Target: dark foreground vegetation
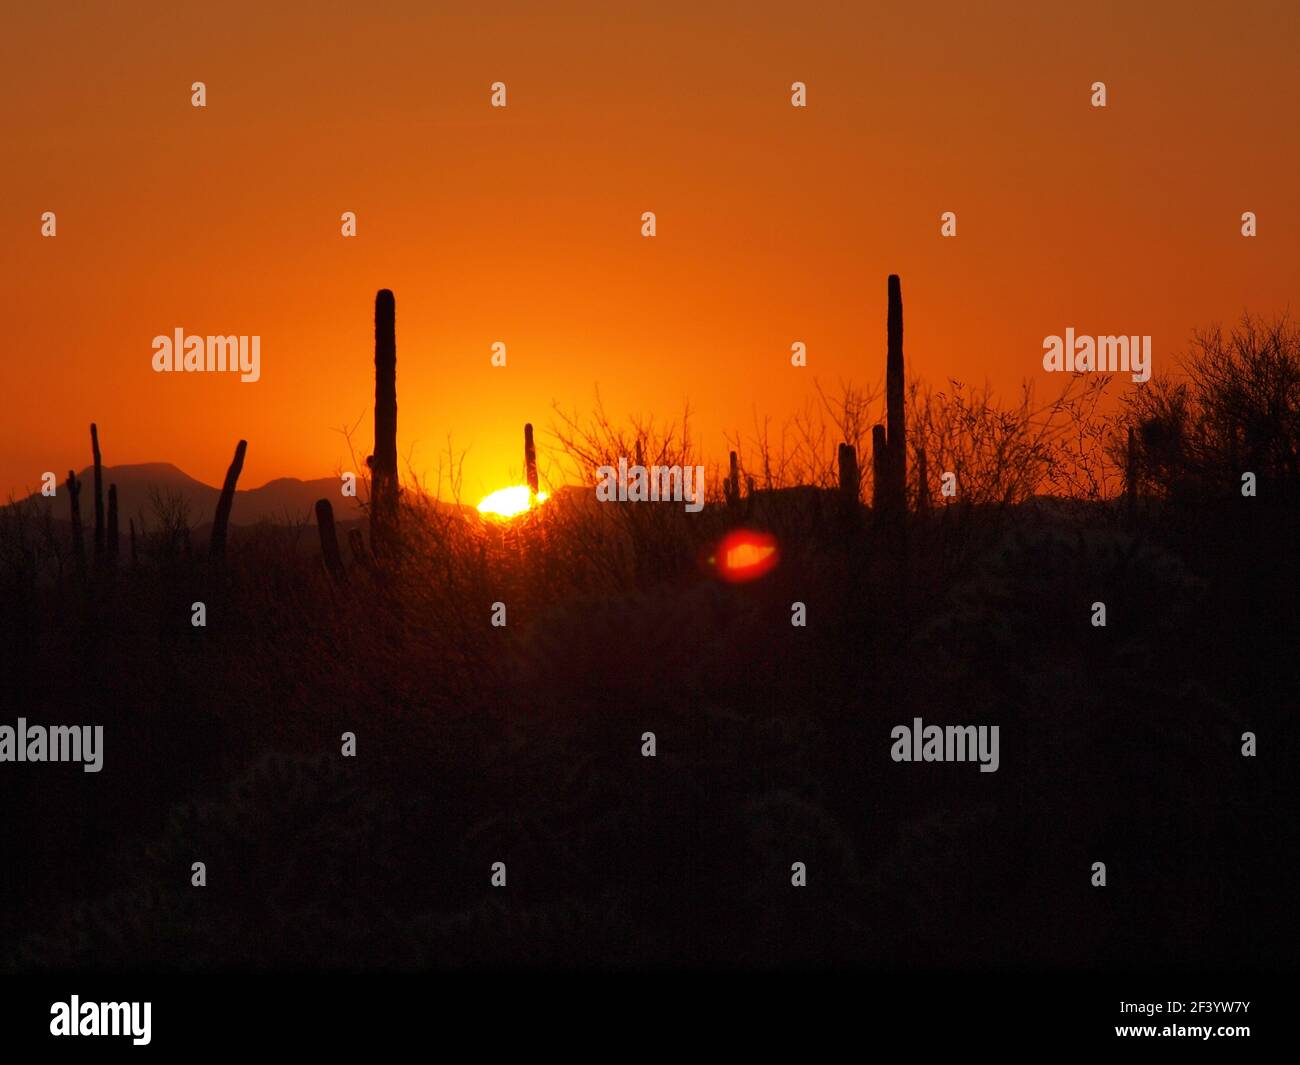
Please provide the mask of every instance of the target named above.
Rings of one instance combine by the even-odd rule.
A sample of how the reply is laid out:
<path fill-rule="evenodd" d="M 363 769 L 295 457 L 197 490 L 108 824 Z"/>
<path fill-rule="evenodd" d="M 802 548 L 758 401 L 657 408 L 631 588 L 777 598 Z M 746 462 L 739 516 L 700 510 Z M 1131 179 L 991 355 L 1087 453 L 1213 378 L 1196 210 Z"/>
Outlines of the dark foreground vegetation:
<path fill-rule="evenodd" d="M 698 966 L 1029 967 L 1291 966 L 1297 946 L 1296 714 L 1300 650 L 1300 353 L 1292 327 L 1247 322 L 1231 335 L 1203 335 L 1180 380 L 1154 381 L 1111 418 L 1096 416 L 1089 390 L 1046 408 L 997 409 L 960 387 L 909 396 L 906 453 L 859 472 L 871 399 L 849 391 L 835 409 L 829 447 L 812 421 L 777 455 L 759 426 L 701 514 L 674 504 L 599 504 L 575 489 L 505 526 L 435 505 L 410 486 L 387 501 L 381 557 L 347 530 L 332 573 L 310 528 L 232 527 L 222 553 L 189 542 L 173 512 L 138 530 L 137 550 L 98 560 L 32 503 L 0 511 L 4 723 L 104 724 L 104 771 L 89 775 L 75 765 L 0 765 L 0 959 L 7 970 Z M 684 423 L 626 429 L 561 417 L 552 434 L 578 470 L 621 454 L 672 465 L 693 454 Z M 927 723 L 1000 725 L 1001 768 L 892 762 L 890 729 L 919 717 Z M 739 525 L 776 534 L 781 565 L 752 584 L 721 583 L 707 563 L 711 546 Z M 806 862 L 808 887 L 791 886 L 791 863 Z M 942 496 L 942 472 L 957 471 L 957 496 Z M 356 734 L 356 758 L 341 757 L 342 733 Z M 207 887 L 190 886 L 195 861 L 206 863 Z M 1093 862 L 1106 863 L 1107 886 L 1091 886 Z M 507 863 L 507 886 L 489 884 L 496 861 Z M 207 626 L 191 626 L 192 603 L 206 604 Z M 1258 755 L 1242 757 L 1243 732 L 1257 736 Z M 791 626 L 794 602 L 806 604 L 807 626 Z M 657 756 L 642 757 L 643 733 L 655 733 Z M 1107 626 L 1092 625 L 1093 603 L 1106 603 Z M 506 604 L 507 625 L 492 626 L 493 603 Z"/>

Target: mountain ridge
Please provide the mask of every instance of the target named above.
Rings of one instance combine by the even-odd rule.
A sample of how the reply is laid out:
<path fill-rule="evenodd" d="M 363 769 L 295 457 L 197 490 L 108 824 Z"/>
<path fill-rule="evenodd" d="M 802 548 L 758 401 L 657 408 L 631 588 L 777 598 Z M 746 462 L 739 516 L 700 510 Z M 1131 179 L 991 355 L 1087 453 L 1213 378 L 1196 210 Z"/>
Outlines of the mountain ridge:
<path fill-rule="evenodd" d="M 104 466 L 102 472 L 105 497 L 110 484 L 117 484 L 120 525 L 125 528 L 128 519 L 143 517 L 147 523 L 155 512 L 154 491 L 165 497 L 179 497 L 187 504 L 190 523 L 198 527 L 211 521 L 221 490 L 202 482 L 168 461 Z M 360 520 L 363 514 L 357 498 L 341 495 L 339 478 L 329 477 L 306 480 L 290 477 L 277 477 L 255 488 L 236 488 L 229 521 L 233 525 L 251 525 L 265 519 L 284 520 L 311 519 L 316 500 L 330 498 L 338 521 Z M 83 521 L 93 520 L 93 466 L 88 466 L 76 473 L 84 487 L 81 502 Z M 36 492 L 12 502 L 18 504 L 39 502 L 47 498 Z M 57 499 L 66 492 L 62 478 Z"/>

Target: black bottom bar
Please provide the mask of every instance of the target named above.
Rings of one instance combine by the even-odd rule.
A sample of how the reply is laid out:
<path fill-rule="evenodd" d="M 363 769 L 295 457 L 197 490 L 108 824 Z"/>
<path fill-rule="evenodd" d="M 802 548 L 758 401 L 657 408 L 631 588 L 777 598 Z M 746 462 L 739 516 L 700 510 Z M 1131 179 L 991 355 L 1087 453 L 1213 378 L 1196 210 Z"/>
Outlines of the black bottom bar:
<path fill-rule="evenodd" d="M 533 973 L 392 975 L 161 975 L 12 977 L 0 982 L 0 1047 L 99 1054 L 108 1049 L 169 1056 L 192 1051 L 290 1049 L 395 1053 L 405 1048 L 498 1056 L 501 1052 L 555 1050 L 615 1053 L 657 1051 L 679 1055 L 709 1049 L 801 1054 L 800 1060 L 820 1060 L 836 1045 L 897 1053 L 904 1050 L 1109 1049 L 1129 1043 L 1138 1054 L 1201 1044 L 1236 1058 L 1294 1043 L 1294 1019 L 1285 997 L 1294 977 L 1277 974 L 991 973 L 897 974 L 855 972 L 766 974 L 661 972 L 650 974 Z M 135 1046 L 130 1035 L 50 1035 L 53 1003 L 69 1003 L 75 994 L 83 1012 L 87 1003 L 149 1002 L 149 1043 Z"/>

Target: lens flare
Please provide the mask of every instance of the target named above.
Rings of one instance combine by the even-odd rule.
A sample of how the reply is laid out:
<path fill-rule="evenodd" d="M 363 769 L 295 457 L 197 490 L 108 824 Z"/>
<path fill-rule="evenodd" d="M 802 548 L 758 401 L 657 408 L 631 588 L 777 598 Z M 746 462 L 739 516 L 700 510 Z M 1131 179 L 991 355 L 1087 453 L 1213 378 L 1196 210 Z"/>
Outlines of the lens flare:
<path fill-rule="evenodd" d="M 514 485 L 497 490 L 485 497 L 477 506 L 478 512 L 488 517 L 504 520 L 508 520 L 522 514 L 546 501 L 549 494 L 539 491 L 534 498 L 527 485 Z"/>
<path fill-rule="evenodd" d="M 779 562 L 779 554 L 776 538 L 770 534 L 741 529 L 728 533 L 718 545 L 709 561 L 714 567 L 719 577 L 727 582 L 738 583 L 756 579 L 771 571 Z"/>

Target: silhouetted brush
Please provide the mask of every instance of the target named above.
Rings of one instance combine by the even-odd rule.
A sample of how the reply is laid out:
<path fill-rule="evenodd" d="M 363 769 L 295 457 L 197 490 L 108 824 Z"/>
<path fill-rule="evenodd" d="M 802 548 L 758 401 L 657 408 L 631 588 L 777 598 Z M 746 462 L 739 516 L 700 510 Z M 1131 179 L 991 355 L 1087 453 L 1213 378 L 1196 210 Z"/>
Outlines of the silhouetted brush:
<path fill-rule="evenodd" d="M 120 539 L 117 489 L 115 484 L 110 484 L 108 490 L 107 519 L 107 528 L 105 546 L 105 560 L 111 565 L 116 565 L 119 553 Z"/>
<path fill-rule="evenodd" d="M 328 499 L 322 498 L 315 503 L 315 511 L 324 563 L 329 573 L 337 580 L 345 579 L 345 572 L 340 553 L 332 506 Z"/>
<path fill-rule="evenodd" d="M 90 428 L 93 462 L 94 514 L 95 518 L 93 548 L 96 566 L 102 564 L 105 547 L 105 520 L 102 478 L 102 461 L 96 423 L 91 423 Z"/>
<path fill-rule="evenodd" d="M 224 556 L 227 538 L 227 529 L 237 482 L 243 467 L 247 444 L 245 440 L 240 440 L 237 445 L 232 462 L 228 469 L 216 510 L 209 546 L 209 555 L 213 558 L 220 558 Z"/>
<path fill-rule="evenodd" d="M 375 352 L 374 451 L 369 461 L 371 476 L 370 522 L 371 526 L 371 548 L 377 555 L 386 550 L 395 535 L 398 514 L 397 429 L 395 314 L 395 299 L 391 290 L 381 289 L 375 298 Z"/>
<path fill-rule="evenodd" d="M 70 516 L 74 559 L 79 570 L 84 569 L 85 563 L 84 540 L 79 499 L 81 486 L 73 470 L 69 470 L 66 486 L 69 494 L 70 506 Z"/>
<path fill-rule="evenodd" d="M 537 462 L 532 423 L 526 423 L 524 428 L 525 462 L 526 479 L 531 496 L 536 496 L 539 489 Z"/>

